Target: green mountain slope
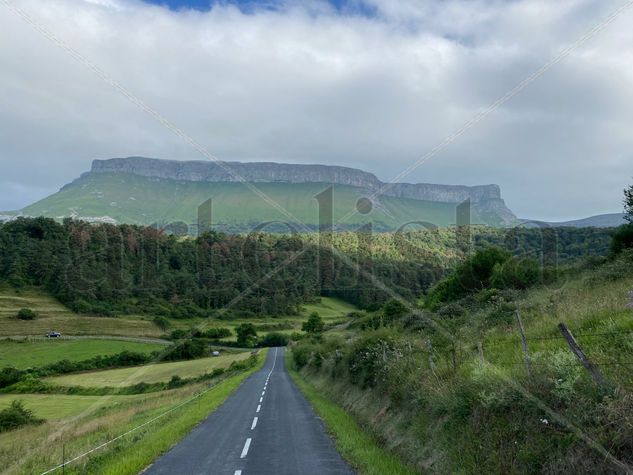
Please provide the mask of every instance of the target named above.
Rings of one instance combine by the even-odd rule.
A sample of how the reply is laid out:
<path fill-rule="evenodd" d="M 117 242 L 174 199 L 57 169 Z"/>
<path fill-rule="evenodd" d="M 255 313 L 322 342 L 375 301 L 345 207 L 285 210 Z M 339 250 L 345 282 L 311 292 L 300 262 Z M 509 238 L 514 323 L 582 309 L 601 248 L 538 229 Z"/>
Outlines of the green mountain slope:
<path fill-rule="evenodd" d="M 243 184 L 227 182 L 198 182 L 151 178 L 125 173 L 88 173 L 63 188 L 58 192 L 22 210 L 23 214 L 32 216 L 94 218 L 110 217 L 120 223 L 140 224 L 167 223 L 182 221 L 189 224 L 197 222 L 197 210 L 200 204 L 211 198 L 213 202 L 213 223 L 220 229 L 231 231 L 247 231 L 257 224 L 270 221 L 301 222 L 314 228 L 318 221 L 318 206 L 314 197 L 331 185 L 324 183 L 257 183 L 256 187 L 290 213 L 296 220 L 290 219 Z M 430 222 L 438 226 L 447 226 L 455 223 L 456 204 L 381 196 L 368 215 L 355 214 L 340 227 L 348 230 L 371 221 L 378 231 L 393 230 L 413 220 Z M 350 186 L 334 185 L 334 205 L 333 214 L 335 223 L 356 208 L 357 201 L 365 194 L 363 189 Z M 474 213 L 473 223 L 497 225 L 494 215 L 483 220 Z"/>

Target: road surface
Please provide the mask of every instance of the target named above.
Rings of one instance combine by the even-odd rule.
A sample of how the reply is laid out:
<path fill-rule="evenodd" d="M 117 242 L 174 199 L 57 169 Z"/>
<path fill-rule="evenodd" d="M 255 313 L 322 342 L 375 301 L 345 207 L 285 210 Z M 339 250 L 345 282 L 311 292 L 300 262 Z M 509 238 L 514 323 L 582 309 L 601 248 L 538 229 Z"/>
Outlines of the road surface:
<path fill-rule="evenodd" d="M 307 475 L 350 474 L 354 473 L 342 459 L 309 404 L 291 380 L 285 367 L 284 348 L 269 350 L 264 368 L 249 377 L 233 395 L 220 407 L 166 454 L 156 460 L 146 471 L 147 475 L 179 474 L 248 475 Z"/>

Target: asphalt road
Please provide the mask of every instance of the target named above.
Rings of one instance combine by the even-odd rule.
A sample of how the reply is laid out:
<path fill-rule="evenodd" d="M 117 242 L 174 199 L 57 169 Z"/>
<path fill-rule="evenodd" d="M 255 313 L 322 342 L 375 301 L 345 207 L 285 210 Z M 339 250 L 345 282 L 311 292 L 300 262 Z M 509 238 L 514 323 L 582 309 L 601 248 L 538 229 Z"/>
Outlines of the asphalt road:
<path fill-rule="evenodd" d="M 273 475 L 306 475 L 349 474 L 354 473 L 337 452 L 332 441 L 325 432 L 323 425 L 313 412 L 309 404 L 291 380 L 285 367 L 284 348 L 270 349 L 264 368 L 248 378 L 236 392 L 220 407 L 166 454 L 159 458 L 144 473 L 152 475 L 164 474 Z"/>

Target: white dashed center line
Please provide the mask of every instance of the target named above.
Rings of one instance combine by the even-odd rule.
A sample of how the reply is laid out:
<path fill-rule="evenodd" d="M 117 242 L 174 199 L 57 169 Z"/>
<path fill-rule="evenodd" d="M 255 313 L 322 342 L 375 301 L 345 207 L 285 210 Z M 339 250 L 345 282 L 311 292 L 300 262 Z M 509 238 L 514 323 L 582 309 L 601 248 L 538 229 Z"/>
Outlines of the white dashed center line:
<path fill-rule="evenodd" d="M 261 405 L 258 405 L 256 412 L 259 413 L 261 409 Z"/>
<path fill-rule="evenodd" d="M 250 438 L 248 438 L 245 443 L 244 447 L 242 451 L 241 456 L 242 459 L 246 457 L 248 453 L 252 439 Z"/>
<path fill-rule="evenodd" d="M 251 430 L 254 430 L 256 426 L 258 421 L 258 417 L 254 417 L 251 428 Z"/>
<path fill-rule="evenodd" d="M 241 475 L 242 473 L 242 471 L 240 470 L 236 470 L 234 473 L 234 475 Z"/>

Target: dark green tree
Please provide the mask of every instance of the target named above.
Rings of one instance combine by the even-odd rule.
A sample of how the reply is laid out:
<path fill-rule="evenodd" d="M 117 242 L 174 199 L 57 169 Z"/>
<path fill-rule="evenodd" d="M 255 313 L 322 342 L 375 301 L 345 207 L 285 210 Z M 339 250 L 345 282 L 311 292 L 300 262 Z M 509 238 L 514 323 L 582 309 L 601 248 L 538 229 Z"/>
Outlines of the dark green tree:
<path fill-rule="evenodd" d="M 307 321 L 302 324 L 302 330 L 310 334 L 318 334 L 322 332 L 324 328 L 324 323 L 320 315 L 316 312 L 312 312 Z"/>
<path fill-rule="evenodd" d="M 257 335 L 256 329 L 253 324 L 249 323 L 244 323 L 235 328 L 235 330 L 237 337 L 237 342 L 239 346 L 248 347 L 252 347 L 256 343 Z"/>
<path fill-rule="evenodd" d="M 625 219 L 630 222 L 633 222 L 633 184 L 624 190 L 624 209 L 626 214 Z"/>

